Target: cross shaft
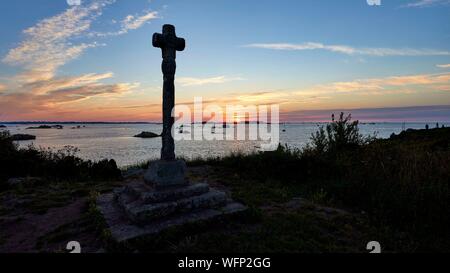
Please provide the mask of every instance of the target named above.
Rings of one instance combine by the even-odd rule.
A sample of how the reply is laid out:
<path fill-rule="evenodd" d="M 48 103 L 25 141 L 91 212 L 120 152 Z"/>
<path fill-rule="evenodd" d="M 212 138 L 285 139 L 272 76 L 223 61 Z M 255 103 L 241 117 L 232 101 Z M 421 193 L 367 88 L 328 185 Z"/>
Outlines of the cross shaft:
<path fill-rule="evenodd" d="M 185 48 L 185 40 L 176 36 L 174 25 L 163 25 L 163 34 L 155 33 L 153 36 L 153 40 L 152 42 L 154 47 L 161 48 L 163 61 L 162 62 L 162 71 L 164 76 L 163 93 L 163 123 L 162 142 L 161 159 L 165 161 L 171 161 L 175 160 L 175 146 L 172 134 L 172 130 L 175 120 L 172 115 L 172 111 L 175 106 L 175 84 L 174 84 L 176 69 L 176 51 L 183 51 Z"/>

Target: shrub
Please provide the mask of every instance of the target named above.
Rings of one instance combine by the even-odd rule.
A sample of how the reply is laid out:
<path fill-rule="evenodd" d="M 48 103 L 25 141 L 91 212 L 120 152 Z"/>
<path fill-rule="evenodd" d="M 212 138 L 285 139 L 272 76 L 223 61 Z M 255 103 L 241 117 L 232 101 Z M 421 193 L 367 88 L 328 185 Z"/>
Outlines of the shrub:
<path fill-rule="evenodd" d="M 55 152 L 51 150 L 37 149 L 32 146 L 20 150 L 12 141 L 8 132 L 0 132 L 0 188 L 5 188 L 5 183 L 9 178 L 33 176 L 50 178 L 58 180 L 80 181 L 95 180 L 116 180 L 121 178 L 121 173 L 114 160 L 105 160 L 98 162 L 86 161 L 76 156 L 78 149 L 69 146 Z"/>
<path fill-rule="evenodd" d="M 344 118 L 344 113 L 341 113 L 337 121 L 333 113 L 332 118 L 332 122 L 325 127 L 323 126 L 315 133 L 311 137 L 313 147 L 315 151 L 321 154 L 326 153 L 335 154 L 344 151 L 352 150 L 358 147 L 369 143 L 375 139 L 374 135 L 366 137 L 359 133 L 359 121 L 352 121 L 351 113 Z"/>

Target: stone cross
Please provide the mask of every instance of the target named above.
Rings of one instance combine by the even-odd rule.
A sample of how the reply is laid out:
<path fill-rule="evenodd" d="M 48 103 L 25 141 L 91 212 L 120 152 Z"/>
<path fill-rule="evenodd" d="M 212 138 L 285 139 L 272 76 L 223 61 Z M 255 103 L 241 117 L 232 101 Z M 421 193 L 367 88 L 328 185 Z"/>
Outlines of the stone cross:
<path fill-rule="evenodd" d="M 176 51 L 183 51 L 185 48 L 185 40 L 176 36 L 175 27 L 172 25 L 163 25 L 163 34 L 155 33 L 153 36 L 153 40 L 152 42 L 154 47 L 161 48 L 163 61 L 162 62 L 162 71 L 164 76 L 163 93 L 163 122 L 162 143 L 161 160 L 167 161 L 171 161 L 175 160 L 175 146 L 172 134 L 172 128 L 174 124 L 174 117 L 172 117 L 172 111 L 175 106 L 175 87 L 174 83 L 176 68 Z"/>

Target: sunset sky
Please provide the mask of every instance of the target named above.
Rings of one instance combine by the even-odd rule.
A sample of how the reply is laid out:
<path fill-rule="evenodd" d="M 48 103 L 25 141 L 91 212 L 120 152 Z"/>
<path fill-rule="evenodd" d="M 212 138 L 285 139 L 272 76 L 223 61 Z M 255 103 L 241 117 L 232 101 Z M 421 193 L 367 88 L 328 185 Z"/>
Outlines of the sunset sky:
<path fill-rule="evenodd" d="M 224 106 L 228 104 L 280 104 L 282 121 L 302 121 L 327 120 L 332 111 L 351 111 L 356 118 L 369 121 L 450 121 L 450 0 L 381 0 L 381 6 L 369 6 L 365 0 L 279 0 L 81 0 L 81 5 L 69 5 L 67 0 L 16 0 L 1 2 L 0 32 L 0 121 L 160 121 L 162 92 L 161 51 L 151 46 L 151 39 L 153 32 L 160 32 L 163 24 L 170 23 L 176 26 L 178 36 L 186 39 L 187 47 L 177 58 L 177 103 L 192 103 L 195 96 Z"/>

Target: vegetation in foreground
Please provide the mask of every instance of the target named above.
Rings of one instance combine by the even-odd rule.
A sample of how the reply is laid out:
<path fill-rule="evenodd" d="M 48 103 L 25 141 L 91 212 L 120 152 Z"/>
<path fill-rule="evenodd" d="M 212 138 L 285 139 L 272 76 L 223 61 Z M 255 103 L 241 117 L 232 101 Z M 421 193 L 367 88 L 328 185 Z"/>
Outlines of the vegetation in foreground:
<path fill-rule="evenodd" d="M 278 151 L 258 153 L 249 155 L 235 154 L 222 159 L 198 160 L 190 165 L 209 165 L 226 168 L 242 178 L 242 182 L 231 185 L 233 192 L 251 204 L 260 205 L 266 200 L 284 201 L 296 196 L 301 196 L 313 201 L 331 206 L 343 207 L 353 211 L 367 214 L 371 225 L 393 250 L 416 251 L 441 251 L 448 252 L 450 248 L 450 233 L 448 229 L 450 222 L 450 128 L 440 128 L 425 130 L 409 130 L 393 136 L 389 139 L 377 139 L 373 137 L 364 137 L 359 133 L 357 121 L 351 122 L 351 116 L 345 117 L 342 113 L 338 120 L 333 121 L 313 135 L 311 145 L 303 150 L 293 150 L 286 147 L 279 147 Z"/>
<path fill-rule="evenodd" d="M 77 150 L 76 148 L 68 146 L 61 150 L 55 152 L 50 150 L 38 149 L 33 146 L 21 150 L 14 142 L 15 138 L 10 135 L 8 131 L 0 131 L 0 190 L 6 188 L 8 180 L 12 178 L 35 177 L 43 178 L 51 180 L 70 181 L 115 180 L 120 179 L 121 173 L 114 160 L 104 160 L 99 162 L 95 162 L 83 160 L 76 156 Z"/>
<path fill-rule="evenodd" d="M 343 115 L 314 134 L 310 146 L 302 150 L 293 150 L 282 146 L 276 151 L 248 155 L 236 154 L 221 159 L 197 160 L 189 162 L 189 174 L 192 180 L 207 181 L 230 192 L 231 196 L 251 207 L 245 214 L 211 223 L 203 223 L 167 231 L 155 237 L 137 241 L 127 246 L 110 244 L 100 217 L 95 210 L 95 204 L 84 208 L 76 215 L 72 215 L 71 204 L 81 198 L 86 201 L 95 192 L 106 192 L 126 182 L 121 180 L 114 163 L 107 161 L 98 163 L 86 162 L 77 158 L 72 151 L 53 153 L 32 149 L 17 150 L 5 132 L 0 139 L 0 159 L 3 191 L 0 195 L 0 217 L 14 215 L 20 222 L 12 224 L 15 229 L 29 219 L 35 221 L 34 214 L 48 215 L 62 210 L 72 221 L 51 229 L 35 238 L 37 242 L 32 249 L 39 251 L 63 251 L 68 240 L 79 238 L 87 250 L 95 251 L 101 248 L 111 251 L 180 252 L 366 252 L 365 245 L 368 241 L 379 240 L 385 251 L 404 252 L 431 251 L 448 252 L 450 244 L 448 228 L 450 211 L 449 171 L 450 153 L 450 129 L 410 130 L 385 140 L 359 135 L 358 123 Z M 47 183 L 30 183 L 13 187 L 6 184 L 7 179 L 19 176 L 46 177 Z M 0 251 L 5 240 L 0 237 Z M 8 226 L 0 220 L 0 228 Z"/>

